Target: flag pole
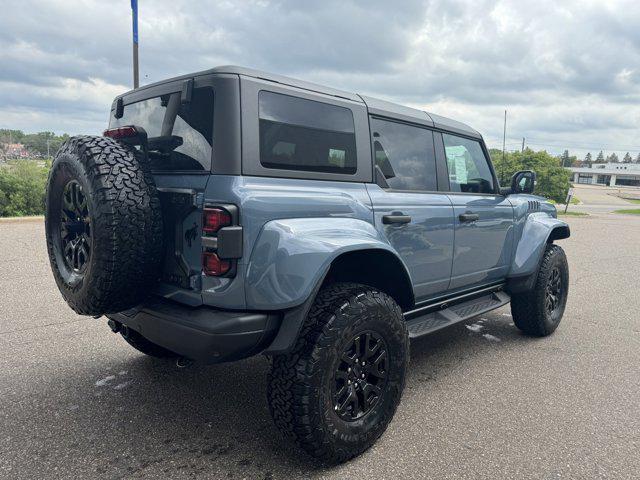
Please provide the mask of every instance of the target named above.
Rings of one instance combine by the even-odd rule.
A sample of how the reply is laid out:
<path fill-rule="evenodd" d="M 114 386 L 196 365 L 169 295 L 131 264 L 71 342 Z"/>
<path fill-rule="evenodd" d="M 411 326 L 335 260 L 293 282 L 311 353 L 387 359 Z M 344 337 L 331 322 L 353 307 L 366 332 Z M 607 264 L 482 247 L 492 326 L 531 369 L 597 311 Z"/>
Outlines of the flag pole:
<path fill-rule="evenodd" d="M 139 87 L 139 77 L 138 54 L 138 0 L 131 0 L 132 18 L 133 51 L 133 79 L 134 89 Z"/>

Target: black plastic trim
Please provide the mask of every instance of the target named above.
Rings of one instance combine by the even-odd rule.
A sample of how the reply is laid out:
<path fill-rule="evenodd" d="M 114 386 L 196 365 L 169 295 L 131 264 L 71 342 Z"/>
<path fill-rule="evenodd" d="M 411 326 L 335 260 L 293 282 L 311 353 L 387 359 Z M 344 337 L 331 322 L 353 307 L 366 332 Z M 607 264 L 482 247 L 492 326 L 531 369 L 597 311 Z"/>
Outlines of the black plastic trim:
<path fill-rule="evenodd" d="M 108 315 L 107 317 L 131 328 L 151 341 L 180 355 L 205 363 L 216 363 L 244 358 L 260 352 L 276 335 L 281 322 L 282 315 L 277 312 L 241 312 L 220 310 L 204 306 L 194 308 L 164 299 L 153 297 L 140 307 L 123 312 Z"/>
<path fill-rule="evenodd" d="M 124 113 L 124 104 L 123 99 L 124 98 L 120 97 L 116 99 L 116 105 L 114 115 L 114 117 L 118 119 L 123 117 Z"/>
<path fill-rule="evenodd" d="M 449 295 L 439 297 L 416 305 L 417 307 L 404 313 L 406 319 L 410 319 L 432 310 L 441 308 L 445 308 L 453 304 L 461 302 L 483 294 L 503 290 L 505 286 L 504 282 L 493 284 L 464 291 Z"/>
<path fill-rule="evenodd" d="M 303 324 L 312 305 L 323 283 L 329 269 L 328 266 L 321 276 L 321 280 L 316 285 L 311 293 L 303 304 L 288 310 L 284 312 L 281 324 L 277 334 L 271 343 L 263 352 L 266 355 L 272 355 L 281 354 L 289 352 L 294 345 L 297 339 Z"/>
<path fill-rule="evenodd" d="M 186 80 L 183 83 L 181 94 L 181 105 L 185 105 L 190 103 L 192 98 L 194 82 L 193 78 Z"/>
<path fill-rule="evenodd" d="M 217 234 L 217 254 L 220 259 L 240 259 L 243 255 L 243 228 L 240 226 L 234 226 L 230 227 L 225 227 L 219 230 Z"/>
<path fill-rule="evenodd" d="M 513 277 L 508 278 L 506 283 L 505 290 L 510 294 L 520 293 L 522 292 L 531 291 L 534 287 L 538 272 L 540 267 L 537 267 L 535 273 L 523 276 Z"/>

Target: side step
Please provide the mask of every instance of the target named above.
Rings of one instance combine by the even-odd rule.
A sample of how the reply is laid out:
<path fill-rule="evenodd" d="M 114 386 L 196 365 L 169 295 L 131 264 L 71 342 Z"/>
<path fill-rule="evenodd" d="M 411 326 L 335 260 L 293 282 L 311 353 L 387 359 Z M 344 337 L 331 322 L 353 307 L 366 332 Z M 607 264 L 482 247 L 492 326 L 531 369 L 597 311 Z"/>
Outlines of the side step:
<path fill-rule="evenodd" d="M 510 296 L 506 293 L 502 291 L 496 291 L 483 296 L 456 304 L 441 310 L 435 311 L 413 318 L 406 320 L 410 338 L 414 338 L 429 334 L 436 331 L 459 322 L 466 320 L 498 308 L 506 304 L 510 301 Z"/>

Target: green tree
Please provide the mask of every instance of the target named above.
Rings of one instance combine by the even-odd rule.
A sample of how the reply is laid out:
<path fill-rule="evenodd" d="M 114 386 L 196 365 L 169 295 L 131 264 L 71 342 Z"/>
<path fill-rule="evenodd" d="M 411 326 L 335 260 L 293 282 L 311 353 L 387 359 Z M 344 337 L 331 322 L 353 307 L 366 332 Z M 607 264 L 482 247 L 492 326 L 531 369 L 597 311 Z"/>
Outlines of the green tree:
<path fill-rule="evenodd" d="M 25 133 L 20 130 L 0 129 L 0 143 L 21 143 Z"/>
<path fill-rule="evenodd" d="M 28 160 L 16 160 L 0 167 L 0 216 L 16 216 L 39 215 L 44 213 L 45 187 L 51 162 Z"/>
<path fill-rule="evenodd" d="M 635 163 L 636 163 L 640 164 L 640 153 L 638 153 L 637 157 L 636 155 Z"/>
<path fill-rule="evenodd" d="M 41 132 L 33 134 L 27 134 L 23 137 L 22 142 L 29 150 L 38 154 L 44 157 L 48 155 L 54 156 L 57 151 L 65 140 L 70 137 L 66 134 L 59 136 L 56 135 L 52 132 Z"/>
<path fill-rule="evenodd" d="M 629 152 L 628 152 L 624 155 L 623 159 L 623 163 L 632 163 L 633 161 L 633 160 Z"/>
<path fill-rule="evenodd" d="M 588 152 L 585 157 L 583 162 L 588 168 L 592 168 L 593 161 L 592 160 L 592 154 L 589 152 Z"/>
<path fill-rule="evenodd" d="M 595 163 L 605 163 L 605 158 L 603 152 L 604 151 L 600 151 L 596 158 Z"/>
<path fill-rule="evenodd" d="M 607 162 L 612 163 L 619 163 L 619 159 L 616 153 L 614 151 L 611 155 L 607 156 Z"/>
<path fill-rule="evenodd" d="M 537 175 L 536 194 L 561 202 L 565 200 L 570 184 L 570 172 L 561 166 L 561 160 L 544 151 L 535 151 L 527 148 L 522 152 L 507 152 L 503 162 L 501 150 L 491 149 L 490 152 L 495 170 L 499 177 L 500 185 L 509 185 L 511 176 L 519 170 L 534 170 Z"/>

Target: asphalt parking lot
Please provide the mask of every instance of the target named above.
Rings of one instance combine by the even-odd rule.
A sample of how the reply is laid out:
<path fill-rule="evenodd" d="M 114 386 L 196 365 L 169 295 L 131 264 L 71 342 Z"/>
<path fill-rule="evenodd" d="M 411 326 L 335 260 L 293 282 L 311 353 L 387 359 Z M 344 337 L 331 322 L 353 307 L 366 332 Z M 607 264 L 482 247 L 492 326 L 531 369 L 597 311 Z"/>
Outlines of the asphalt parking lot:
<path fill-rule="evenodd" d="M 265 398 L 267 360 L 260 356 L 238 363 L 178 369 L 172 362 L 150 359 L 135 351 L 107 328 L 106 321 L 76 316 L 61 299 L 50 274 L 41 223 L 0 223 L 0 477 L 5 478 L 374 478 L 379 479 L 412 478 L 534 478 L 538 479 L 639 478 L 640 466 L 640 217 L 605 214 L 570 219 L 573 236 L 563 243 L 570 261 L 571 283 L 567 312 L 556 334 L 546 339 L 527 339 L 513 327 L 508 307 L 412 343 L 412 360 L 403 401 L 387 433 L 368 453 L 342 466 L 327 468 L 313 462 L 283 441 L 269 419 Z"/>

